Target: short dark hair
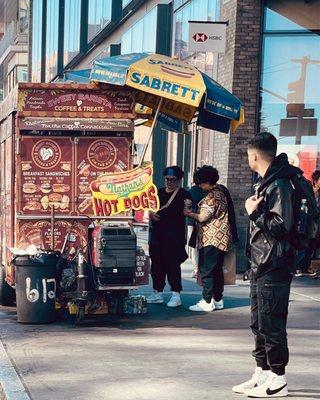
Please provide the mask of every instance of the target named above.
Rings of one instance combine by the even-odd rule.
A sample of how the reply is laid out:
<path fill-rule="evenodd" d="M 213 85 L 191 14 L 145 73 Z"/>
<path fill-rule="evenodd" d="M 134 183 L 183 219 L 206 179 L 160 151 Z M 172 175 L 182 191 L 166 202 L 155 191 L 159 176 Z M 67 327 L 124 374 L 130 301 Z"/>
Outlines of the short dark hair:
<path fill-rule="evenodd" d="M 199 181 L 197 177 L 197 171 L 201 168 L 200 167 L 196 168 L 196 169 L 193 175 L 193 181 L 195 185 L 199 185 Z"/>
<path fill-rule="evenodd" d="M 268 132 L 260 132 L 253 138 L 248 142 L 248 149 L 255 149 L 262 153 L 270 158 L 274 158 L 276 156 L 277 150 L 277 140 L 275 136 Z"/>
<path fill-rule="evenodd" d="M 184 174 L 183 170 L 178 166 L 167 166 L 163 171 L 163 176 L 172 175 L 176 177 L 179 180 L 183 178 Z"/>
<path fill-rule="evenodd" d="M 312 184 L 314 184 L 320 177 L 320 170 L 315 170 L 312 174 L 311 179 L 312 177 Z"/>
<path fill-rule="evenodd" d="M 199 184 L 204 183 L 208 183 L 212 185 L 214 185 L 218 182 L 219 178 L 219 174 L 217 169 L 213 167 L 208 165 L 205 165 L 195 171 L 195 178 L 198 183 Z"/>

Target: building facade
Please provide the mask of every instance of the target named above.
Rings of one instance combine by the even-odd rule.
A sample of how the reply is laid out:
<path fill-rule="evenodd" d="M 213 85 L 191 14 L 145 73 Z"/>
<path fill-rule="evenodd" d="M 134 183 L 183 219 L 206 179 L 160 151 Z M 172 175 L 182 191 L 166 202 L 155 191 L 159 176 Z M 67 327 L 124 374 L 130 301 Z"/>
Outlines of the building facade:
<path fill-rule="evenodd" d="M 90 68 L 93 60 L 111 55 L 145 51 L 171 55 L 193 64 L 211 76 L 241 99 L 244 105 L 246 121 L 235 134 L 228 135 L 201 128 L 191 123 L 188 128 L 189 134 L 178 134 L 159 124 L 153 142 L 150 157 L 155 163 L 155 182 L 161 185 L 161 171 L 167 164 L 177 164 L 183 167 L 185 174 L 184 186 L 191 185 L 193 171 L 198 165 L 213 164 L 219 171 L 222 183 L 228 186 L 235 202 L 240 236 L 238 264 L 240 269 L 245 268 L 244 246 L 246 233 L 247 218 L 244 206 L 245 199 L 251 194 L 252 174 L 247 165 L 246 141 L 262 130 L 269 130 L 279 139 L 279 150 L 287 153 L 292 163 L 301 167 L 309 178 L 313 170 L 320 167 L 320 129 L 319 125 L 320 99 L 320 0 L 159 0 L 33 0 L 31 4 L 30 33 L 29 77 L 34 81 L 50 81 L 59 79 L 65 70 Z M 188 52 L 188 24 L 189 20 L 228 22 L 227 35 L 227 48 L 224 54 Z M 136 137 L 138 142 L 144 140 L 144 128 L 138 128 Z"/>
<path fill-rule="evenodd" d="M 0 2 L 0 102 L 7 95 L 18 82 L 24 82 L 28 81 L 28 43 L 29 23 L 28 19 L 29 13 L 29 0 L 14 0 L 10 1 L 2 0 Z"/>

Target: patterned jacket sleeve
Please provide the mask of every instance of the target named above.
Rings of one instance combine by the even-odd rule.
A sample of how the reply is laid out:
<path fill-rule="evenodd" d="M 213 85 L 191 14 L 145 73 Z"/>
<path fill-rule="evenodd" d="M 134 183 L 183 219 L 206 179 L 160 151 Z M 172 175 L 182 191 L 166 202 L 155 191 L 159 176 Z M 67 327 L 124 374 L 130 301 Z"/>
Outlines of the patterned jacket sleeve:
<path fill-rule="evenodd" d="M 203 200 L 201 206 L 200 204 L 200 208 L 197 220 L 201 223 L 203 223 L 209 220 L 216 213 L 217 209 L 217 201 L 215 197 L 215 191 L 211 191 Z"/>

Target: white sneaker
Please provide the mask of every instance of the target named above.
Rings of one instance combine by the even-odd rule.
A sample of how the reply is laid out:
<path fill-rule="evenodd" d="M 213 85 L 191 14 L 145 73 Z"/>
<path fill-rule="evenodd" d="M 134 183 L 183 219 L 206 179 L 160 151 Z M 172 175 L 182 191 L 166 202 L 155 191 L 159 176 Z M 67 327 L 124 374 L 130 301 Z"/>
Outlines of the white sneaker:
<path fill-rule="evenodd" d="M 190 312 L 191 311 L 202 312 L 210 312 L 214 310 L 215 308 L 213 300 L 209 303 L 208 303 L 203 299 L 202 299 L 196 303 L 196 304 L 189 307 Z"/>
<path fill-rule="evenodd" d="M 279 397 L 283 397 L 288 396 L 287 382 L 284 374 L 280 376 L 270 371 L 269 370 L 269 375 L 267 380 L 261 385 L 258 384 L 258 386 L 254 388 L 245 390 L 245 394 L 249 397 L 258 398 Z"/>
<path fill-rule="evenodd" d="M 163 294 L 163 292 L 153 291 L 155 292 L 146 298 L 148 304 L 160 304 L 164 303 Z"/>
<path fill-rule="evenodd" d="M 214 301 L 214 305 L 216 310 L 220 310 L 224 308 L 224 302 L 222 298 L 221 300 L 217 302 L 218 301 Z"/>
<path fill-rule="evenodd" d="M 269 371 L 265 371 L 260 367 L 256 367 L 254 373 L 251 378 L 243 383 L 239 384 L 240 385 L 233 386 L 232 391 L 236 393 L 241 393 L 241 394 L 245 393 L 246 390 L 252 389 L 262 384 L 268 379 L 269 375 Z"/>
<path fill-rule="evenodd" d="M 181 305 L 182 304 L 180 294 L 179 292 L 172 292 L 171 298 L 167 304 L 168 307 L 177 307 Z"/>

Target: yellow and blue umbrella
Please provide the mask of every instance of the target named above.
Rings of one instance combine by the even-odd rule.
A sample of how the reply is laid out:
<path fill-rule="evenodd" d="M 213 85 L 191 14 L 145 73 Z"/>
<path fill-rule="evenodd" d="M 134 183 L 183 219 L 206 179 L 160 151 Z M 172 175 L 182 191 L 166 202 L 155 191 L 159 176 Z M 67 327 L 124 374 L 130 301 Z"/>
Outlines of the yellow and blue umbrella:
<path fill-rule="evenodd" d="M 207 128 L 224 132 L 234 131 L 245 120 L 241 101 L 235 96 L 207 75 L 185 62 L 162 55 L 146 53 L 133 53 L 94 60 L 89 80 L 104 83 L 131 87 L 137 90 L 137 102 L 157 110 L 154 119 L 158 118 L 158 113 L 170 116 L 178 120 L 192 121 L 196 116 L 198 124 Z"/>

